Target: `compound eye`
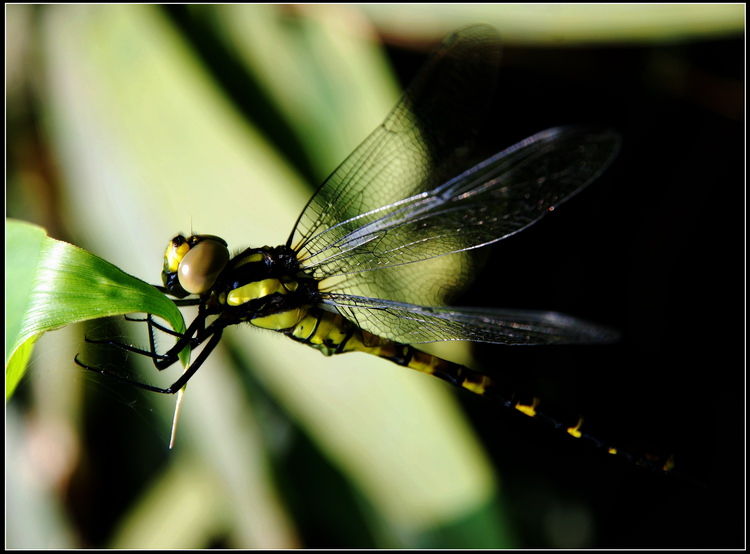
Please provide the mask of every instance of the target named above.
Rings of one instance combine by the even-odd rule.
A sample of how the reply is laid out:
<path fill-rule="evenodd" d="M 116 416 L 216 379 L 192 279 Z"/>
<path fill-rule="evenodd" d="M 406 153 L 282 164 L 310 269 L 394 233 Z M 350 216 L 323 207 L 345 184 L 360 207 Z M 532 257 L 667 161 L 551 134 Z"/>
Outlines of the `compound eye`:
<path fill-rule="evenodd" d="M 184 256 L 179 264 L 178 275 L 180 284 L 185 291 L 192 294 L 201 294 L 211 289 L 219 275 L 226 265 L 229 259 L 229 252 L 225 243 L 212 239 L 205 239 L 193 246 Z"/>

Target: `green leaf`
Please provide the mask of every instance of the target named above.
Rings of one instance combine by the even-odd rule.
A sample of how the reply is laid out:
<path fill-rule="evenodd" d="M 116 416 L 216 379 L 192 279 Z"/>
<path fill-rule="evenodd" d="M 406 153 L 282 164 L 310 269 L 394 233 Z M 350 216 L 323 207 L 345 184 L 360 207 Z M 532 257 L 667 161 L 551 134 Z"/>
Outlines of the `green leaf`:
<path fill-rule="evenodd" d="M 34 343 L 44 332 L 58 329 L 66 325 L 102 317 L 138 312 L 153 314 L 164 319 L 178 332 L 185 332 L 184 319 L 172 301 L 151 285 L 127 274 L 115 266 L 73 245 L 49 238 L 41 227 L 15 220 L 6 220 L 6 357 L 6 400 L 11 397 L 24 372 Z M 182 363 L 187 363 L 189 353 L 187 349 L 181 353 Z"/>

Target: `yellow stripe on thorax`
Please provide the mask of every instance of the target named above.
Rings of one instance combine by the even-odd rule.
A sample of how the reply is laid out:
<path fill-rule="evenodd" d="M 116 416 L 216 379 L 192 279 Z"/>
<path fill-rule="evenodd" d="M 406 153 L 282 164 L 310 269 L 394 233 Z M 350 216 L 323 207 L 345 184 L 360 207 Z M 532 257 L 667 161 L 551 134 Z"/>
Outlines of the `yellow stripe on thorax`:
<path fill-rule="evenodd" d="M 272 294 L 280 294 L 284 295 L 297 289 L 298 283 L 295 281 L 283 282 L 275 277 L 251 282 L 230 291 L 226 296 L 226 304 L 233 307 L 240 306 L 248 302 L 266 297 Z M 307 309 L 303 307 L 299 307 L 278 313 L 252 319 L 248 322 L 258 327 L 274 330 L 288 329 L 296 325 L 303 317 L 307 313 Z"/>
<path fill-rule="evenodd" d="M 275 278 L 270 278 L 252 282 L 232 290 L 227 294 L 226 303 L 230 306 L 240 306 L 250 301 L 264 297 L 274 293 L 286 294 L 287 290 L 282 284 L 280 280 Z"/>

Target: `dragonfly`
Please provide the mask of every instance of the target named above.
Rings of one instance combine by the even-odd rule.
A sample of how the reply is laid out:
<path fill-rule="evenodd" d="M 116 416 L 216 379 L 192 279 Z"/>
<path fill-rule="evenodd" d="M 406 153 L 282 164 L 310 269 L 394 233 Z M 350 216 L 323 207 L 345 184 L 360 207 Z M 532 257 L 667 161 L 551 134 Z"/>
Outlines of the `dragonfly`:
<path fill-rule="evenodd" d="M 214 235 L 175 236 L 169 243 L 164 256 L 161 291 L 173 297 L 178 306 L 197 306 L 198 314 L 182 335 L 148 317 L 149 350 L 118 341 L 95 339 L 150 358 L 159 371 L 174 365 L 182 349 L 204 347 L 175 383 L 164 388 L 131 379 L 112 370 L 90 366 L 76 356 L 78 365 L 157 393 L 172 394 L 180 392 L 219 343 L 225 328 L 242 323 L 281 333 L 328 356 L 357 352 L 376 356 L 407 368 L 431 375 L 537 419 L 640 465 L 669 471 L 672 460 L 617 448 L 588 434 L 580 416 L 566 420 L 554 415 L 539 398 L 521 393 L 495 377 L 419 350 L 414 344 L 456 340 L 509 345 L 595 344 L 614 341 L 615 331 L 557 312 L 505 309 L 446 307 L 445 300 L 469 285 L 474 269 L 464 254 L 507 238 L 535 223 L 593 182 L 612 162 L 620 147 L 620 136 L 610 129 L 584 126 L 556 127 L 538 133 L 476 164 L 471 161 L 478 130 L 492 101 L 500 66 L 500 37 L 492 27 L 477 25 L 460 30 L 444 40 L 379 127 L 320 185 L 301 213 L 286 243 L 273 247 L 250 247 L 231 257 L 226 241 Z M 175 345 L 165 353 L 157 352 L 155 330 L 176 336 Z M 452 263 L 442 266 L 428 265 L 430 260 L 446 256 Z"/>

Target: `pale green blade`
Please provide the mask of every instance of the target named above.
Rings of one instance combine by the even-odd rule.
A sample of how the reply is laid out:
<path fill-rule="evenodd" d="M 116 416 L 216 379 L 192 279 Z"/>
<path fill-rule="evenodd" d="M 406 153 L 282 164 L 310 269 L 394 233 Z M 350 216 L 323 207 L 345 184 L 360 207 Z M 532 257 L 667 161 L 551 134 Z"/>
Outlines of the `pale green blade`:
<path fill-rule="evenodd" d="M 6 400 L 11 396 L 24 373 L 33 344 L 44 332 L 58 329 L 66 325 L 97 318 L 136 312 L 149 313 L 163 318 L 178 332 L 184 332 L 185 326 L 183 317 L 172 301 L 154 287 L 128 274 L 106 261 L 70 244 L 49 238 L 41 227 L 15 220 L 6 220 L 6 260 Z M 189 351 L 185 350 L 183 362 L 187 362 Z"/>

